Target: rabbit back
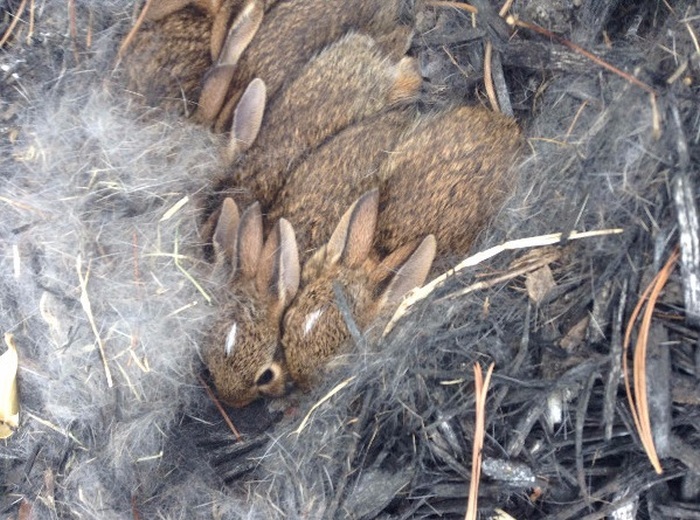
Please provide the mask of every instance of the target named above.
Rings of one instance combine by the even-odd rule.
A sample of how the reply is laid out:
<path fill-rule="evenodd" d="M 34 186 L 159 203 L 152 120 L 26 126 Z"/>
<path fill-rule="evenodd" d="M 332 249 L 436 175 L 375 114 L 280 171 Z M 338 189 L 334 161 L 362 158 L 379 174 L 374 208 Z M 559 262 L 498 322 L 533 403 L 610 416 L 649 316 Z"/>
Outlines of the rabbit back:
<path fill-rule="evenodd" d="M 212 193 L 206 204 L 208 213 L 214 212 L 224 197 L 230 196 L 243 205 L 253 200 L 259 201 L 265 213 L 271 209 L 287 179 L 288 175 L 303 158 L 343 129 L 394 106 L 412 101 L 419 94 L 421 78 L 412 58 L 403 58 L 397 62 L 385 56 L 372 37 L 351 32 L 309 62 L 302 72 L 267 109 L 255 143 L 244 156 L 235 161 L 219 179 L 215 180 Z"/>
<path fill-rule="evenodd" d="M 379 252 L 385 254 L 410 241 L 431 234 L 436 235 L 438 256 L 467 254 L 477 235 L 491 219 L 513 190 L 518 175 L 514 167 L 522 145 L 521 133 L 515 120 L 481 107 L 462 106 L 448 111 L 423 117 L 407 132 L 382 164 L 378 174 L 380 191 L 379 218 L 375 243 Z"/>
<path fill-rule="evenodd" d="M 402 135 L 416 119 L 415 106 L 406 106 L 380 113 L 373 117 L 346 128 L 309 155 L 289 176 L 269 216 L 273 220 L 285 216 L 294 226 L 302 262 L 306 261 L 311 251 L 316 247 L 328 241 L 335 226 L 346 209 L 364 193 L 378 186 L 380 165 L 385 162 Z"/>
<path fill-rule="evenodd" d="M 231 107 L 235 105 L 245 86 L 256 76 L 267 83 L 269 100 L 274 100 L 281 91 L 303 71 L 308 63 L 320 52 L 350 32 L 359 32 L 374 38 L 385 52 L 389 53 L 395 58 L 403 55 L 408 47 L 412 30 L 411 21 L 414 10 L 401 0 L 291 0 L 284 2 L 279 2 L 266 12 L 262 26 L 239 62 L 237 72 L 232 82 L 229 102 L 216 126 L 217 130 L 225 130 L 229 123 Z M 401 23 L 404 18 L 409 23 Z"/>

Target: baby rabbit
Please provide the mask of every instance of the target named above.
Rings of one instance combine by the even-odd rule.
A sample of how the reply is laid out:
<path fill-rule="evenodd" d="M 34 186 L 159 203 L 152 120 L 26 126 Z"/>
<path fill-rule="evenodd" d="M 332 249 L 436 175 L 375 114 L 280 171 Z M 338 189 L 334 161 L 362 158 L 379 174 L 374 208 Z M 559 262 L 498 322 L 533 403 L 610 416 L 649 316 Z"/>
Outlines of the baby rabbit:
<path fill-rule="evenodd" d="M 266 110 L 261 130 L 254 146 L 240 159 L 234 162 L 228 172 L 215 182 L 213 194 L 207 203 L 207 212 L 211 213 L 218 208 L 223 197 L 231 196 L 243 206 L 255 199 L 260 202 L 264 213 L 271 208 L 285 182 L 286 175 L 300 159 L 342 129 L 397 105 L 410 102 L 417 96 L 421 83 L 421 78 L 413 60 L 407 57 L 395 62 L 390 61 L 381 51 L 374 40 L 369 36 L 350 33 L 311 60 L 300 74 Z"/>
<path fill-rule="evenodd" d="M 219 316 L 212 329 L 202 355 L 213 379 L 220 398 L 235 408 L 244 406 L 262 395 L 279 396 L 284 393 L 286 375 L 278 347 L 281 317 L 286 306 L 293 297 L 299 286 L 299 262 L 293 228 L 284 218 L 277 222 L 264 245 L 262 218 L 259 204 L 253 204 L 239 217 L 238 209 L 233 199 L 226 199 L 223 204 L 213 236 L 217 269 L 228 274 L 229 288 Z"/>
<path fill-rule="evenodd" d="M 458 107 L 447 112 L 416 118 L 373 175 L 354 177 L 352 165 L 341 162 L 331 181 L 318 176 L 323 170 L 304 170 L 304 180 L 315 188 L 300 193 L 287 192 L 285 215 L 293 222 L 305 212 L 333 211 L 327 201 L 337 192 L 345 196 L 353 193 L 352 185 L 361 189 L 373 182 L 380 188 L 363 195 L 343 217 L 325 245 L 316 251 L 304 265 L 301 290 L 286 312 L 283 324 L 282 345 L 290 375 L 302 389 L 308 389 L 325 360 L 339 351 L 350 333 L 335 303 L 333 284 L 336 280 L 344 287 L 350 307 L 360 329 L 364 330 L 385 310 L 390 311 L 406 291 L 424 282 L 435 254 L 442 259 L 447 255 L 466 254 L 476 236 L 501 205 L 513 185 L 512 164 L 517 157 L 521 142 L 518 127 L 511 119 L 480 108 Z M 418 274 L 405 290 L 386 293 L 393 290 L 393 282 L 385 282 L 393 270 L 402 275 L 406 270 Z M 328 232 L 328 223 L 317 218 L 311 232 L 316 238 Z M 417 241 L 427 236 L 407 262 L 399 267 Z M 293 172 L 286 189 L 301 188 Z M 376 258 L 389 253 L 387 260 L 378 263 Z M 363 154 L 373 154 L 370 146 Z"/>
<path fill-rule="evenodd" d="M 365 328 L 384 311 L 390 311 L 403 294 L 425 280 L 437 247 L 440 256 L 466 253 L 475 237 L 506 197 L 512 184 L 511 165 L 517 156 L 521 143 L 519 130 L 514 120 L 481 108 L 459 107 L 440 113 L 419 116 L 412 105 L 379 113 L 339 132 L 309 155 L 291 174 L 270 214 L 270 218 L 287 217 L 298 231 L 304 265 L 301 290 L 286 312 L 281 341 L 290 374 L 301 388 L 308 389 L 320 367 L 341 348 L 348 335 L 345 323 L 335 305 L 332 282 L 337 281 L 347 289 L 351 308 L 360 327 Z M 338 208 L 358 191 L 380 187 L 362 197 L 345 214 L 334 231 L 331 226 Z M 327 244 L 307 259 L 314 247 L 327 240 Z M 407 289 L 400 279 L 411 280 Z M 391 279 L 392 273 L 401 273 L 402 277 Z M 402 273 L 415 273 L 411 279 Z M 382 263 L 377 259 L 389 254 Z"/>
<path fill-rule="evenodd" d="M 318 380 L 324 366 L 330 358 L 340 353 L 349 335 L 345 322 L 336 304 L 333 287 L 336 283 L 346 295 L 352 315 L 360 330 L 364 330 L 381 315 L 394 309 L 404 295 L 410 290 L 423 284 L 429 272 L 436 250 L 435 238 L 431 234 L 421 240 L 416 240 L 398 248 L 381 261 L 372 252 L 377 215 L 379 195 L 376 189 L 365 194 L 344 214 L 325 247 L 325 256 L 322 272 L 305 285 L 287 311 L 284 318 L 282 344 L 289 374 L 301 389 L 307 391 Z"/>
<path fill-rule="evenodd" d="M 408 105 L 378 114 L 349 127 L 338 133 L 308 156 L 289 174 L 288 178 L 268 216 L 272 221 L 285 216 L 294 226 L 303 264 L 308 258 L 308 253 L 328 240 L 335 224 L 349 204 L 365 192 L 380 185 L 378 174 L 380 167 L 387 159 L 401 137 L 417 119 L 416 105 Z"/>
<path fill-rule="evenodd" d="M 127 83 L 127 89 L 142 95 L 147 105 L 158 106 L 180 113 L 191 113 L 198 106 L 199 119 L 213 121 L 220 111 L 238 60 L 260 26 L 264 7 L 260 0 L 231 0 L 224 2 L 213 0 L 188 1 L 184 0 L 166 0 L 160 3 L 152 2 L 146 10 L 145 17 L 146 25 L 138 30 L 127 47 L 127 53 L 124 60 Z M 230 16 L 235 10 L 236 16 L 229 30 Z"/>
<path fill-rule="evenodd" d="M 267 84 L 269 100 L 274 100 L 283 87 L 294 80 L 319 51 L 331 45 L 349 32 L 357 31 L 373 38 L 384 53 L 396 60 L 404 55 L 409 46 L 412 29 L 411 25 L 401 23 L 402 19 L 412 20 L 414 1 L 396 0 L 290 0 L 276 3 L 265 15 L 264 23 L 241 58 L 229 95 L 228 107 L 235 106 L 242 90 L 253 77 L 259 77 Z M 230 116 L 230 108 L 224 108 L 215 126 L 216 131 L 226 130 Z M 306 86 L 311 90 L 319 86 L 313 81 Z"/>
<path fill-rule="evenodd" d="M 283 2 L 272 0 L 164 0 L 149 7 L 146 16 L 147 25 L 136 34 L 126 61 L 128 88 L 143 95 L 147 103 L 183 112 L 183 97 L 187 113 L 192 110 L 192 100 L 199 98 L 195 119 L 203 124 L 214 125 L 217 131 L 227 130 L 231 115 L 245 86 L 255 77 L 260 77 L 268 86 L 268 96 L 273 99 L 281 88 L 299 73 L 307 62 L 322 49 L 336 41 L 349 31 L 358 30 L 375 37 L 381 47 L 396 57 L 403 55 L 409 45 L 412 29 L 410 25 L 400 23 L 401 18 L 412 18 L 413 9 L 406 7 L 414 3 L 400 0 L 294 0 Z M 234 23 L 228 28 L 231 15 L 235 15 Z M 265 11 L 265 23 L 260 26 Z M 250 44 L 247 53 L 242 51 Z"/>
<path fill-rule="evenodd" d="M 307 261 L 307 250 L 328 240 L 339 208 L 345 207 L 367 190 L 380 187 L 379 216 L 375 245 L 383 255 L 414 239 L 431 234 L 436 236 L 439 256 L 466 253 L 475 237 L 502 203 L 512 187 L 511 168 L 521 146 L 520 132 L 514 120 L 482 108 L 463 106 L 443 112 L 419 116 L 414 108 L 395 110 L 362 122 L 339 133 L 312 154 L 291 173 L 270 216 L 276 218 L 284 217 L 294 224 L 304 264 L 303 280 L 313 277 L 323 260 L 322 249 Z"/>

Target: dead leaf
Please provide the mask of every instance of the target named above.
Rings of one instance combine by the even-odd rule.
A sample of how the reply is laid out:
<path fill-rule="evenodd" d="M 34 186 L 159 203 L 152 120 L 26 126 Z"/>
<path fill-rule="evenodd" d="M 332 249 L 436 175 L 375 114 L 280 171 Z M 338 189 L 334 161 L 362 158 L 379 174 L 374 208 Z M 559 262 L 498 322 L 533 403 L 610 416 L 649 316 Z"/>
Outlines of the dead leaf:
<path fill-rule="evenodd" d="M 552 272 L 549 266 L 544 266 L 526 275 L 525 285 L 527 290 L 528 295 L 533 302 L 537 304 L 541 303 L 549 293 L 556 285 Z"/>
<path fill-rule="evenodd" d="M 588 316 L 586 316 L 575 324 L 560 341 L 560 346 L 568 352 L 571 352 L 582 343 L 585 338 L 586 333 L 590 320 Z"/>
<path fill-rule="evenodd" d="M 18 365 L 18 356 L 12 333 L 6 333 L 4 337 L 8 350 L 0 356 L 0 439 L 8 438 L 13 434 L 19 423 L 19 406 L 16 377 Z"/>

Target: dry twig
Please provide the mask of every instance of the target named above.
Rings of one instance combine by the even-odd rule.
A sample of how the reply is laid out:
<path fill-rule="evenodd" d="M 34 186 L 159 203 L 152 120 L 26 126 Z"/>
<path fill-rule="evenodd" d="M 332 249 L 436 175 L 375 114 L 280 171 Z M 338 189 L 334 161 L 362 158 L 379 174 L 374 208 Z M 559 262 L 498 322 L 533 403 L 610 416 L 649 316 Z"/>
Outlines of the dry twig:
<path fill-rule="evenodd" d="M 469 267 L 475 266 L 505 251 L 553 245 L 565 240 L 574 240 L 623 233 L 622 229 L 616 228 L 612 229 L 586 232 L 572 232 L 567 235 L 559 233 L 513 240 L 504 243 L 493 247 L 467 258 L 454 268 L 441 275 L 422 287 L 412 291 L 404 298 L 384 330 L 383 336 L 388 335 L 400 319 L 406 314 L 411 307 L 428 296 L 450 277 Z"/>
<path fill-rule="evenodd" d="M 13 19 L 8 28 L 3 36 L 0 40 L 0 48 L 4 46 L 9 39 L 17 24 L 26 6 L 27 0 L 22 0 L 17 12 L 13 17 Z"/>
<path fill-rule="evenodd" d="M 87 291 L 87 287 L 90 271 L 89 265 L 84 275 L 82 271 L 82 259 L 80 253 L 76 259 L 76 268 L 79 280 L 81 293 L 80 298 L 80 302 L 87 317 L 97 342 L 109 388 L 113 387 L 113 382 L 111 373 L 106 356 L 103 342 L 98 330 L 91 307 L 90 300 Z"/>
<path fill-rule="evenodd" d="M 510 25 L 524 28 L 532 31 L 552 39 L 558 43 L 587 58 L 602 67 L 625 79 L 629 82 L 634 84 L 650 94 L 656 95 L 656 91 L 650 86 L 633 76 L 615 67 L 609 63 L 583 48 L 568 40 L 544 28 L 534 24 L 520 20 L 516 17 L 511 15 L 506 18 L 506 22 Z"/>
<path fill-rule="evenodd" d="M 355 376 L 346 379 L 337 385 L 323 397 L 317 402 L 313 405 L 307 414 L 304 418 L 299 426 L 293 433 L 299 435 L 305 429 L 306 425 L 310 419 L 311 415 L 323 404 L 348 385 L 355 379 Z"/>
<path fill-rule="evenodd" d="M 496 364 L 492 362 L 488 369 L 485 379 L 482 379 L 482 373 L 481 366 L 476 362 L 474 366 L 475 388 L 475 404 L 476 414 L 474 434 L 474 440 L 472 456 L 472 471 L 469 494 L 468 507 L 465 516 L 465 520 L 476 520 L 477 516 L 477 509 L 478 491 L 481 469 L 482 452 L 485 433 L 486 398 L 492 373 Z"/>
<path fill-rule="evenodd" d="M 219 401 L 209 386 L 199 374 L 198 376 L 199 380 L 206 392 L 209 397 L 215 405 L 217 409 L 229 428 L 235 436 L 237 441 L 240 442 L 242 441 L 242 436 L 239 431 L 235 426 Z"/>

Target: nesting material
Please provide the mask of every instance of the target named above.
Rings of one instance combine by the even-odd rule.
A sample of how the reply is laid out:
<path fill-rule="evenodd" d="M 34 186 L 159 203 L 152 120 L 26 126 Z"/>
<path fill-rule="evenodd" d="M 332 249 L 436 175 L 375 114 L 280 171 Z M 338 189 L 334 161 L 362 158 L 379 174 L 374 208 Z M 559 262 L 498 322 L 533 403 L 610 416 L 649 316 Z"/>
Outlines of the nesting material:
<path fill-rule="evenodd" d="M 112 78 L 117 48 L 138 10 L 124 0 L 98 2 L 25 2 L 19 22 L 4 17 L 2 33 L 13 24 L 0 64 L 0 147 L 0 332 L 13 334 L 19 361 L 20 418 L 13 436 L 0 442 L 0 516 L 48 518 L 463 518 L 467 507 L 475 417 L 473 364 L 495 365 L 487 396 L 478 508 L 483 518 L 684 518 L 697 513 L 700 496 L 700 364 L 697 313 L 697 215 L 700 154 L 700 12 L 695 2 L 639 3 L 601 0 L 574 7 L 557 1 L 516 2 L 512 10 L 520 19 L 553 29 L 647 85 L 653 94 L 570 49 L 521 27 L 511 39 L 504 21 L 482 1 L 473 4 L 489 16 L 478 18 L 445 4 L 421 18 L 413 46 L 438 103 L 474 96 L 483 66 L 483 38 L 491 38 L 510 91 L 510 102 L 528 137 L 529 151 L 514 195 L 474 248 L 475 253 L 518 239 L 561 233 L 562 239 L 545 250 L 509 250 L 450 276 L 405 312 L 378 342 L 360 341 L 356 349 L 336 360 L 325 382 L 311 393 L 272 405 L 284 413 L 270 413 L 266 402 L 230 414 L 243 439 L 231 434 L 204 389 L 198 346 L 223 289 L 207 279 L 197 227 L 197 197 L 219 169 L 220 138 L 172 114 L 139 106 Z M 624 391 L 622 359 L 625 334 L 640 335 L 631 311 L 676 246 L 681 254 L 651 314 L 645 365 L 649 423 L 663 473 L 657 474 L 644 451 Z M 614 229 L 623 232 L 568 241 L 570 234 Z M 549 270 L 544 284 L 526 278 L 532 266 Z"/>

